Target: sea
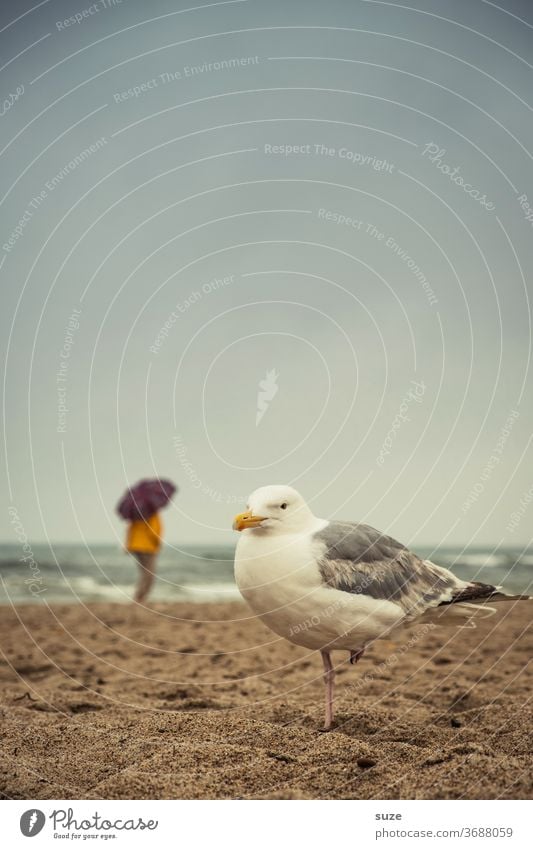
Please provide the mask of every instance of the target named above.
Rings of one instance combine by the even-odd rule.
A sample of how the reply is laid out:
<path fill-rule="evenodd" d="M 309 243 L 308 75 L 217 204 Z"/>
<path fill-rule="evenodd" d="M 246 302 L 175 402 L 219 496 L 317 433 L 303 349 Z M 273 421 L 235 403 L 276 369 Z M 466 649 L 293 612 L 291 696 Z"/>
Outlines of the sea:
<path fill-rule="evenodd" d="M 0 548 L 0 604 L 98 602 L 130 602 L 134 591 L 137 568 L 132 558 L 116 546 L 67 544 L 31 546 L 31 555 L 23 552 L 20 546 L 3 544 Z M 185 601 L 189 602 L 230 601 L 240 598 L 233 576 L 234 547 L 190 546 L 180 548 L 167 545 L 161 553 L 158 561 L 157 580 L 151 596 L 152 601 Z M 477 580 L 496 585 L 504 585 L 508 591 L 533 594 L 533 548 L 443 548 L 415 547 L 417 554 L 449 569 L 463 579 Z"/>

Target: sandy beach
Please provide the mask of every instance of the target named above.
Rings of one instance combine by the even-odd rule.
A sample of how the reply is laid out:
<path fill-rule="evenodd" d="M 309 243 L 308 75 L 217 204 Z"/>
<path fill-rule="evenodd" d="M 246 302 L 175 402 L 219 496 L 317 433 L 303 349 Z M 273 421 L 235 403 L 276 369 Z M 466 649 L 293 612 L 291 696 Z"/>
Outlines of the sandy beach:
<path fill-rule="evenodd" d="M 531 678 L 526 666 L 532 654 L 531 605 L 501 605 L 499 613 L 474 629 L 424 629 L 420 624 L 374 646 L 354 668 L 342 652 L 332 655 L 337 664 L 337 729 L 321 734 L 323 689 L 320 656 L 276 638 L 241 604 L 170 604 L 142 610 L 117 604 L 2 607 L 1 620 L 1 710 L 2 714 L 0 794 L 3 798 L 79 798 L 368 799 L 531 798 L 532 777 L 529 758 L 532 727 Z"/>

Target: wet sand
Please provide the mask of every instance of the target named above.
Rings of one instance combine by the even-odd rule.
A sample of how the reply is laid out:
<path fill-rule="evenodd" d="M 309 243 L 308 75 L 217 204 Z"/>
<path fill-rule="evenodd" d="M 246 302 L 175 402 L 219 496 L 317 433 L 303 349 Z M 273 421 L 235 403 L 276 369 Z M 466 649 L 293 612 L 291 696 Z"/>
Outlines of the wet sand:
<path fill-rule="evenodd" d="M 373 646 L 356 666 L 349 666 L 346 654 L 337 653 L 337 729 L 327 734 L 319 732 L 324 714 L 320 656 L 277 638 L 240 604 L 156 604 L 151 610 L 113 604 L 2 607 L 0 614 L 1 680 L 0 796 L 4 798 L 127 799 L 160 798 L 368 799 L 531 798 L 531 674 L 527 669 L 533 646 L 530 624 L 533 603 L 500 606 L 499 614 L 471 629 L 426 629 L 420 624 Z"/>

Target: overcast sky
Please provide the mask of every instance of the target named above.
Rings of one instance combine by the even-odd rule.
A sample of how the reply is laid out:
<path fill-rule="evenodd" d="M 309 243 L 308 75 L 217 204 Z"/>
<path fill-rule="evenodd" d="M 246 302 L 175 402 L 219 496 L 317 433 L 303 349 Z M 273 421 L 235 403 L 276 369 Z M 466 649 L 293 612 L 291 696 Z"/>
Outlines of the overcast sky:
<path fill-rule="evenodd" d="M 288 482 L 300 490 L 318 515 L 366 521 L 411 544 L 526 544 L 531 536 L 533 477 L 529 299 L 533 255 L 532 108 L 532 7 L 526 2 L 426 2 L 410 7 L 392 2 L 251 0 L 203 4 L 101 0 L 97 3 L 46 1 L 35 6 L 7 1 L 1 5 L 2 105 L 1 343 L 6 364 L 1 540 L 14 542 L 8 509 L 14 506 L 31 540 L 114 542 L 124 533 L 113 507 L 126 486 L 141 476 L 168 475 L 181 490 L 165 517 L 169 540 L 232 543 L 231 521 L 249 492 L 260 485 Z"/>

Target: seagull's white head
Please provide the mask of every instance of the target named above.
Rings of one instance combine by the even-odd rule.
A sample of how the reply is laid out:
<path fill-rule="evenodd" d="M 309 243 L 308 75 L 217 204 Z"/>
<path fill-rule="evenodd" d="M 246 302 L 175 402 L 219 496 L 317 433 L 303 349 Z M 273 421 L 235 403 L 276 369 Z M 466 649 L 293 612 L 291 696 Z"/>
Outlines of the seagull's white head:
<path fill-rule="evenodd" d="M 249 497 L 246 511 L 236 516 L 233 523 L 233 529 L 239 531 L 247 529 L 264 532 L 295 533 L 302 532 L 317 520 L 300 494 L 291 487 L 283 485 L 272 485 L 258 488 Z"/>

